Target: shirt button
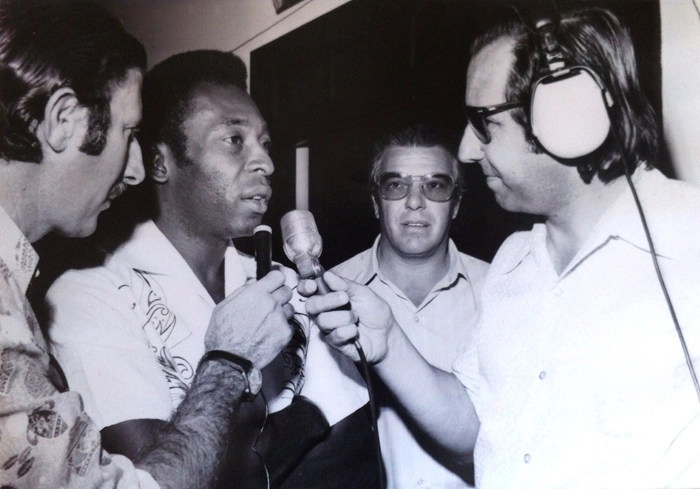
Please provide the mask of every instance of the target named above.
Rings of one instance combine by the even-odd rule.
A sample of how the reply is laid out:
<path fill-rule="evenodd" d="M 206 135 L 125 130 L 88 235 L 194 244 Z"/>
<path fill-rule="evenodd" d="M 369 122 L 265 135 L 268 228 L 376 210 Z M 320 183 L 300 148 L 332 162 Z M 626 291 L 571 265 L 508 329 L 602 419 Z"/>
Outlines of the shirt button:
<path fill-rule="evenodd" d="M 525 463 L 529 463 L 530 459 L 530 454 L 525 454 L 524 457 L 524 461 Z"/>
<path fill-rule="evenodd" d="M 563 290 L 561 288 L 557 287 L 554 291 L 554 295 L 557 297 L 561 297 L 563 293 Z"/>
<path fill-rule="evenodd" d="M 544 379 L 546 377 L 546 373 L 545 371 L 541 371 L 539 375 L 539 379 Z"/>
<path fill-rule="evenodd" d="M 419 322 L 419 318 L 418 316 L 414 316 L 414 322 Z"/>

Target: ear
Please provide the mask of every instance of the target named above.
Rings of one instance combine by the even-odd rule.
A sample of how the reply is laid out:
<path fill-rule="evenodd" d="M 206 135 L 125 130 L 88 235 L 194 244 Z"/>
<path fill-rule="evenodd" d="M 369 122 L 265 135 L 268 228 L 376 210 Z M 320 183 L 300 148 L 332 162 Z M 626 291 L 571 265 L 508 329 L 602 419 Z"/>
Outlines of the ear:
<path fill-rule="evenodd" d="M 72 138 L 80 138 L 77 144 L 81 145 L 87 128 L 88 118 L 88 109 L 80 104 L 74 91 L 67 86 L 58 90 L 51 95 L 45 107 L 44 119 L 39 125 L 37 131 L 42 131 L 44 139 L 54 152 L 59 153 L 67 149 Z"/>
<path fill-rule="evenodd" d="M 376 200 L 376 196 L 374 195 L 371 196 L 374 210 L 374 213 L 376 218 L 379 219 L 379 208 L 378 204 Z"/>
<path fill-rule="evenodd" d="M 170 165 L 173 160 L 172 155 L 168 147 L 163 143 L 159 143 L 153 150 L 153 161 L 149 166 L 149 170 L 148 170 L 150 178 L 156 182 L 162 184 L 167 183 L 170 177 Z"/>
<path fill-rule="evenodd" d="M 456 198 L 452 204 L 453 208 L 452 209 L 452 219 L 455 219 L 458 214 L 461 202 L 462 195 L 461 197 L 461 195 Z"/>

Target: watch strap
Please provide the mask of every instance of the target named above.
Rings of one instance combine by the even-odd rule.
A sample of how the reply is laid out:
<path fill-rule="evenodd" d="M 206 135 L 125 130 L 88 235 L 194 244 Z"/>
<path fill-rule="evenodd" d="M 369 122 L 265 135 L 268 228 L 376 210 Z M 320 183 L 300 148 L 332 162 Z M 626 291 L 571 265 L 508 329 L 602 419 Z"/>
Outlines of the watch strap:
<path fill-rule="evenodd" d="M 260 391 L 261 383 L 259 382 L 255 385 L 251 385 L 251 372 L 256 368 L 253 363 L 245 358 L 223 350 L 208 350 L 202 357 L 200 361 L 200 365 L 206 362 L 213 360 L 230 366 L 242 373 L 245 381 L 245 388 L 242 397 L 244 401 L 252 401 Z M 258 378 L 261 376 L 258 374 Z"/>

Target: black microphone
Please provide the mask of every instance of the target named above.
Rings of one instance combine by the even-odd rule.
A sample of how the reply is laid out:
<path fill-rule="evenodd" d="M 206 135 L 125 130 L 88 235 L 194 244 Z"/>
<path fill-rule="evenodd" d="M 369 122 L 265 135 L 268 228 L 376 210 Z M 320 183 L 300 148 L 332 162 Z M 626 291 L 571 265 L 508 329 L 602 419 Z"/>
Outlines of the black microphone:
<path fill-rule="evenodd" d="M 259 225 L 254 230 L 254 241 L 256 268 L 256 279 L 259 280 L 269 273 L 271 268 L 272 256 L 272 250 L 271 227 L 266 225 Z"/>

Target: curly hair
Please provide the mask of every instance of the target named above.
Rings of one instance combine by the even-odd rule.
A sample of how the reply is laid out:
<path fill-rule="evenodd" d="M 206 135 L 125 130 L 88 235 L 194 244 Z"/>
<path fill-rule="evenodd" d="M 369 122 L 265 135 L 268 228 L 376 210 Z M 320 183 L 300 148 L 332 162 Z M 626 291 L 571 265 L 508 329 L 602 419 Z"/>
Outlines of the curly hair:
<path fill-rule="evenodd" d="M 196 88 L 203 84 L 211 84 L 227 86 L 235 86 L 243 90 L 247 89 L 247 69 L 242 60 L 233 53 L 215 50 L 196 50 L 173 55 L 155 66 L 145 75 L 143 90 L 143 116 L 139 138 L 144 156 L 144 162 L 147 166 L 153 163 L 156 144 L 165 143 L 173 153 L 178 165 L 184 166 L 190 163 L 186 153 L 186 138 L 183 132 L 183 123 L 189 115 L 193 95 Z"/>

